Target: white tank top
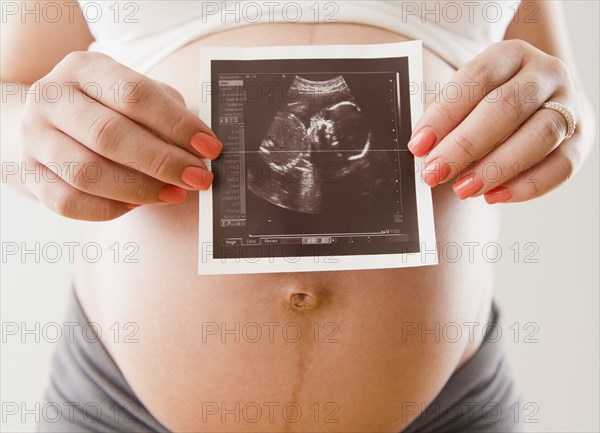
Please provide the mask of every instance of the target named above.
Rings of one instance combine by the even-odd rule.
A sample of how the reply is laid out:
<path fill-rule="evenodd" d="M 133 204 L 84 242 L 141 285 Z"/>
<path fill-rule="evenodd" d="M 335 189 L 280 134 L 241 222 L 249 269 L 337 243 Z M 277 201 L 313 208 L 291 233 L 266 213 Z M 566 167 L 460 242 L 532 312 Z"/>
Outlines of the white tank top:
<path fill-rule="evenodd" d="M 393 31 L 410 38 L 423 40 L 423 44 L 456 68 L 470 60 L 492 43 L 502 40 L 509 24 L 514 19 L 521 0 L 476 1 L 363 1 L 353 0 L 331 1 L 302 0 L 296 1 L 216 1 L 167 0 L 129 1 L 96 1 L 80 0 L 79 3 L 95 40 L 89 49 L 106 53 L 118 61 L 142 73 L 146 72 L 159 61 L 182 46 L 198 38 L 221 30 L 254 23 L 275 22 L 292 22 L 315 23 L 340 22 L 361 23 Z"/>

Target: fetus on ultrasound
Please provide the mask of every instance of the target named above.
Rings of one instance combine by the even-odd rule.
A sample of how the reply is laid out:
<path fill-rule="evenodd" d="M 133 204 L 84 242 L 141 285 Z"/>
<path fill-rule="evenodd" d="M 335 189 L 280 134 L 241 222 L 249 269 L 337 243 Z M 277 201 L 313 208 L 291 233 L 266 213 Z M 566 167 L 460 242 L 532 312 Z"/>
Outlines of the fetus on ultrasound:
<path fill-rule="evenodd" d="M 260 146 L 259 157 L 262 175 L 258 177 L 248 176 L 248 188 L 256 195 L 278 206 L 297 212 L 315 214 L 357 206 L 365 206 L 381 197 L 381 192 L 387 182 L 393 182 L 393 168 L 390 160 L 383 152 L 373 151 L 374 135 L 369 126 L 367 119 L 343 77 L 340 75 L 332 79 L 323 81 L 311 81 L 296 75 L 290 87 L 295 96 L 278 111 Z"/>
<path fill-rule="evenodd" d="M 330 152 L 336 161 L 353 160 L 365 155 L 370 145 L 369 140 L 370 133 L 366 120 L 359 107 L 350 101 L 343 101 L 324 108 L 310 119 L 310 126 L 307 132 L 313 146 L 313 151 Z"/>

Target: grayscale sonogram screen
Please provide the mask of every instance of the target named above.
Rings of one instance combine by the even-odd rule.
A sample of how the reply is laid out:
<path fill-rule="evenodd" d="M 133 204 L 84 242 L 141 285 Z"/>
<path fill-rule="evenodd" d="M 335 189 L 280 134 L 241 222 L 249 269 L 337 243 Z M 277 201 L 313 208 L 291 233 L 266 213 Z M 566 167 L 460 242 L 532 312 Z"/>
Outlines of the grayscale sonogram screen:
<path fill-rule="evenodd" d="M 406 58 L 366 59 L 212 60 L 212 83 L 219 83 L 212 97 L 212 128 L 225 145 L 222 155 L 213 162 L 213 233 L 215 258 L 353 255 L 419 252 L 419 243 L 413 157 L 406 147 L 411 131 L 408 65 Z"/>

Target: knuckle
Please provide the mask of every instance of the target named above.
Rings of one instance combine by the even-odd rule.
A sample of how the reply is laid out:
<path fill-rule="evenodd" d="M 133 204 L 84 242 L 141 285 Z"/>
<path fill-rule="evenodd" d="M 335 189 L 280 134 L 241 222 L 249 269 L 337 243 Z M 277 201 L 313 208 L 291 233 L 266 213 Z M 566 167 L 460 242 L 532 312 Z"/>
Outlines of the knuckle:
<path fill-rule="evenodd" d="M 169 139 L 174 142 L 181 141 L 181 137 L 184 137 L 186 133 L 187 116 L 180 110 L 175 110 L 170 120 L 170 124 Z"/>
<path fill-rule="evenodd" d="M 160 82 L 160 84 L 169 96 L 174 99 L 180 104 L 185 106 L 185 99 L 182 95 L 181 93 L 171 86 L 165 83 Z"/>
<path fill-rule="evenodd" d="M 545 186 L 547 183 L 547 179 L 543 179 L 544 175 L 539 169 L 539 165 L 533 165 L 522 172 L 518 175 L 517 179 L 523 192 L 526 197 L 533 198 L 540 197 L 547 192 Z M 529 165 L 525 166 L 529 167 Z"/>
<path fill-rule="evenodd" d="M 105 113 L 94 119 L 89 127 L 89 137 L 92 143 L 99 149 L 101 153 L 112 153 L 121 144 L 123 127 L 121 119 L 111 113 Z"/>
<path fill-rule="evenodd" d="M 59 215 L 66 218 L 87 220 L 92 221 L 108 221 L 116 218 L 123 213 L 116 210 L 109 200 L 98 200 L 90 204 L 84 205 L 78 192 L 64 191 L 53 196 L 49 204 L 50 208 Z"/>
<path fill-rule="evenodd" d="M 69 74 L 76 76 L 85 76 L 84 72 L 97 61 L 111 58 L 102 53 L 90 51 L 73 51 L 66 55 L 59 64 L 60 70 Z"/>
<path fill-rule="evenodd" d="M 546 58 L 544 67 L 546 71 L 553 75 L 561 77 L 568 75 L 568 67 L 564 61 L 557 57 L 548 55 Z"/>
<path fill-rule="evenodd" d="M 540 180 L 536 178 L 526 182 L 527 188 L 526 195 L 532 198 L 536 198 L 542 196 L 544 193 L 543 189 L 541 188 L 541 184 Z"/>
<path fill-rule="evenodd" d="M 488 64 L 480 62 L 472 62 L 465 65 L 464 73 L 467 81 L 481 85 L 488 83 L 493 82 L 494 78 L 493 72 L 491 68 Z"/>
<path fill-rule="evenodd" d="M 101 221 L 109 221 L 118 217 L 123 213 L 117 213 L 114 208 L 108 200 L 103 200 L 100 202 L 96 211 L 96 216 L 94 219 Z"/>
<path fill-rule="evenodd" d="M 477 159 L 477 149 L 475 145 L 472 141 L 461 134 L 454 134 L 453 141 L 454 147 L 458 149 L 462 154 L 463 159 L 470 161 L 473 161 Z"/>
<path fill-rule="evenodd" d="M 46 121 L 38 108 L 27 108 L 27 105 L 22 116 L 18 121 L 15 130 L 17 136 L 21 144 L 22 149 L 29 149 L 33 152 L 41 147 L 45 144 L 40 138 L 46 136 Z"/>
<path fill-rule="evenodd" d="M 152 158 L 150 163 L 149 170 L 152 176 L 158 179 L 168 179 L 173 165 L 173 158 L 172 154 L 166 146 L 164 149 L 155 154 Z"/>
<path fill-rule="evenodd" d="M 564 136 L 565 130 L 564 126 L 560 125 L 555 118 L 550 118 L 540 124 L 535 133 L 538 141 L 542 143 L 548 151 L 553 150 L 562 140 Z"/>
<path fill-rule="evenodd" d="M 453 125 L 457 124 L 459 119 L 457 117 L 451 109 L 443 103 L 437 103 L 431 106 L 437 116 L 441 117 L 445 121 Z"/>
<path fill-rule="evenodd" d="M 51 207 L 53 211 L 61 216 L 69 218 L 73 218 L 77 215 L 78 203 L 75 194 L 68 192 L 64 192 L 55 195 L 52 199 L 51 203 Z"/>
<path fill-rule="evenodd" d="M 25 111 L 34 111 L 44 103 L 46 102 L 47 98 L 41 98 L 38 96 L 39 92 L 36 94 L 37 89 L 43 89 L 48 82 L 48 77 L 43 77 L 38 80 L 34 82 L 29 86 L 30 92 L 27 92 L 25 96 Z"/>
<path fill-rule="evenodd" d="M 510 88 L 505 88 L 503 92 L 501 93 L 499 101 L 498 109 L 502 111 L 502 114 L 508 116 L 512 120 L 516 120 L 520 118 L 526 110 L 525 103 L 524 99 L 520 96 L 520 91 L 515 89 L 512 85 Z"/>
<path fill-rule="evenodd" d="M 74 51 L 67 54 L 62 60 L 61 65 L 66 68 L 76 68 L 85 63 L 89 60 L 91 56 L 93 56 L 92 52 L 84 51 Z"/>
<path fill-rule="evenodd" d="M 525 41 L 521 39 L 513 39 L 506 41 L 505 47 L 506 46 L 512 50 L 523 52 L 529 51 L 532 47 L 532 45 Z"/>
<path fill-rule="evenodd" d="M 131 203 L 146 203 L 148 199 L 148 188 L 146 182 L 142 181 L 138 181 L 130 190 L 129 196 L 127 201 Z"/>
<path fill-rule="evenodd" d="M 119 81 L 116 88 L 119 89 L 119 95 L 115 95 L 115 103 L 121 113 L 129 117 L 134 117 L 138 113 L 152 108 L 152 95 L 154 91 L 150 82 L 147 78 L 140 74 L 135 73 L 124 75 Z"/>
<path fill-rule="evenodd" d="M 34 141 L 29 139 L 32 132 L 33 126 L 33 118 L 32 114 L 26 110 L 22 117 L 18 123 L 18 132 L 17 130 L 18 135 L 21 139 L 22 144 L 23 148 L 29 148 Z"/>
<path fill-rule="evenodd" d="M 560 158 L 560 164 L 559 168 L 561 175 L 561 179 L 567 180 L 571 178 L 576 172 L 579 165 L 579 161 L 580 157 L 574 150 L 570 150 L 561 152 L 562 158 Z"/>
<path fill-rule="evenodd" d="M 22 150 L 20 157 L 21 168 L 28 170 L 35 169 L 36 176 L 26 176 L 23 178 L 21 180 L 33 194 L 39 197 L 40 196 L 34 192 L 37 190 L 42 191 L 46 185 L 38 180 L 41 180 L 37 177 L 37 173 L 39 173 L 41 169 L 41 164 L 36 161 L 26 150 Z"/>
<path fill-rule="evenodd" d="M 73 186 L 79 190 L 84 192 L 89 191 L 92 183 L 92 179 L 88 176 L 87 169 L 90 165 L 96 165 L 93 162 L 81 163 L 78 162 L 74 164 L 75 168 L 72 169 L 71 177 L 70 182 Z"/>

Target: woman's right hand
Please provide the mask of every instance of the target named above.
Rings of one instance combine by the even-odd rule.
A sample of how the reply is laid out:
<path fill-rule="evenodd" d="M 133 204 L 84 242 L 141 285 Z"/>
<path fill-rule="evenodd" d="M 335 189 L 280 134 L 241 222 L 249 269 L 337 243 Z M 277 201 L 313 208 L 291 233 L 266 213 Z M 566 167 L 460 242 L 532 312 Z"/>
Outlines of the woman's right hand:
<path fill-rule="evenodd" d="M 28 170 L 36 169 L 36 176 L 26 176 L 28 188 L 48 207 L 63 216 L 80 220 L 105 221 L 119 217 L 139 205 L 159 203 L 179 203 L 185 201 L 187 191 L 207 190 L 214 178 L 201 161 L 201 157 L 214 159 L 221 153 L 223 146 L 206 124 L 186 108 L 183 98 L 176 90 L 132 70 L 103 54 L 90 52 L 76 52 L 68 55 L 47 75 L 31 87 L 22 122 L 22 158 Z"/>

